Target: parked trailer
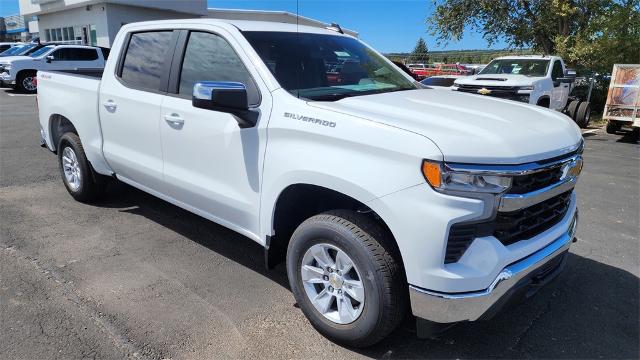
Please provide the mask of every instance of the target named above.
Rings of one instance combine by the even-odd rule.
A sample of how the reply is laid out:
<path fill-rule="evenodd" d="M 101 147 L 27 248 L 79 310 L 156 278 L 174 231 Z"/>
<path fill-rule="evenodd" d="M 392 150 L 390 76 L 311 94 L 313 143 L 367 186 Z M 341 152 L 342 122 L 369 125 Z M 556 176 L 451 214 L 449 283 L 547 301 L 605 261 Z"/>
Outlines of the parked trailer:
<path fill-rule="evenodd" d="M 640 126 L 640 64 L 615 64 L 613 70 L 606 102 L 603 115 L 603 119 L 608 120 L 606 131 L 613 134 L 620 130 L 624 126 L 631 126 L 637 136 Z"/>

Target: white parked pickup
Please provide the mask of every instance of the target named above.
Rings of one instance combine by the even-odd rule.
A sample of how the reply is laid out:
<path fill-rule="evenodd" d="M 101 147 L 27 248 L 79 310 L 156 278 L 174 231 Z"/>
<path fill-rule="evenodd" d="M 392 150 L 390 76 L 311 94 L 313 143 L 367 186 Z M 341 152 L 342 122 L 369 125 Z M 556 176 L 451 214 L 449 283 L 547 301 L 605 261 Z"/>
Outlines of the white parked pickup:
<path fill-rule="evenodd" d="M 495 97 L 517 101 L 557 110 L 564 113 L 571 118 L 581 127 L 589 126 L 591 108 L 589 101 L 581 101 L 570 96 L 576 81 L 575 71 L 568 69 L 562 58 L 555 56 L 530 55 L 526 56 L 507 56 L 494 59 L 476 75 L 458 78 L 451 90 Z"/>
<path fill-rule="evenodd" d="M 264 246 L 268 266 L 284 259 L 294 297 L 311 324 L 328 338 L 354 346 L 368 346 L 387 336 L 411 309 L 422 327 L 488 318 L 507 299 L 531 293 L 560 272 L 575 232 L 577 217 L 575 186 L 582 164 L 582 139 L 579 129 L 568 117 L 549 109 L 498 99 L 422 87 L 380 54 L 353 37 L 328 29 L 267 22 L 196 19 L 127 24 L 120 29 L 101 77 L 42 71 L 38 73 L 39 118 L 43 145 L 58 155 L 63 183 L 73 198 L 89 202 L 104 192 L 105 183 L 117 179 L 245 235 Z"/>

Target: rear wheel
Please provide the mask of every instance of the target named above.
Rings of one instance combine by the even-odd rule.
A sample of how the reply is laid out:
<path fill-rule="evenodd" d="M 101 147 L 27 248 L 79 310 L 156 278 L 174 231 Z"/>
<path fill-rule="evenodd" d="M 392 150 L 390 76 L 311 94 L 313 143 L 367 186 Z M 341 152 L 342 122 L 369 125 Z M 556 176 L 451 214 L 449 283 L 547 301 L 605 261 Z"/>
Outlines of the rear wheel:
<path fill-rule="evenodd" d="M 36 71 L 24 71 L 19 73 L 16 79 L 16 88 L 19 92 L 28 93 L 36 93 L 37 89 L 37 86 L 35 81 L 36 77 Z"/>
<path fill-rule="evenodd" d="M 606 132 L 610 134 L 616 134 L 622 127 L 622 123 L 615 121 L 609 120 L 606 126 Z"/>
<path fill-rule="evenodd" d="M 66 133 L 60 138 L 58 146 L 58 154 L 60 169 L 64 185 L 71 196 L 78 201 L 85 202 L 89 202 L 98 199 L 104 191 L 105 185 L 105 181 L 101 175 L 95 173 L 86 157 L 83 147 L 78 136 L 73 133 Z"/>
<path fill-rule="evenodd" d="M 580 101 L 576 100 L 574 100 L 570 102 L 567 108 L 567 112 L 566 113 L 569 117 L 575 121 L 576 117 L 577 110 L 579 105 L 580 105 Z"/>
<path fill-rule="evenodd" d="M 289 244 L 287 254 L 287 270 L 292 292 L 301 309 L 312 325 L 322 334 L 333 341 L 350 346 L 361 347 L 372 345 L 385 337 L 396 328 L 405 315 L 407 303 L 407 285 L 393 240 L 381 226 L 369 217 L 351 211 L 339 210 L 313 216 L 301 224 L 294 233 Z"/>
<path fill-rule="evenodd" d="M 587 128 L 590 122 L 590 117 L 591 111 L 589 102 L 581 102 L 579 106 L 577 111 L 575 120 L 579 127 L 583 128 Z"/>

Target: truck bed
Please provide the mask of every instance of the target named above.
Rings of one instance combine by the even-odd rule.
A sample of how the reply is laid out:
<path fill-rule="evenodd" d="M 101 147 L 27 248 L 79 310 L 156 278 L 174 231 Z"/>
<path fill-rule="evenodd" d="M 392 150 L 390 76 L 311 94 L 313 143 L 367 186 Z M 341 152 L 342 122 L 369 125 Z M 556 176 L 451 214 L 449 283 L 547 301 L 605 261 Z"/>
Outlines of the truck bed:
<path fill-rule="evenodd" d="M 87 157 L 96 170 L 110 172 L 102 154 L 102 135 L 99 117 L 99 91 L 102 74 L 102 70 L 89 70 L 57 71 L 39 71 L 37 76 L 38 82 L 38 91 L 37 95 L 39 110 L 39 119 L 47 147 L 54 152 L 58 145 L 56 139 L 57 124 L 64 119 L 73 119 L 73 123 L 79 136 L 82 140 Z M 55 118 L 57 121 L 49 121 Z"/>

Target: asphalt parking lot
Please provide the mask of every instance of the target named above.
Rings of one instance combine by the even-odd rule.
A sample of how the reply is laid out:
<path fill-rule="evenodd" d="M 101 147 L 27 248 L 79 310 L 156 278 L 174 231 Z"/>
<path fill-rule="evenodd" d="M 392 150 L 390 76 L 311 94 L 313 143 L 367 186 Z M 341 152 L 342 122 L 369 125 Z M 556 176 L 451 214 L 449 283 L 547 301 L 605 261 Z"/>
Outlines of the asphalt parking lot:
<path fill-rule="evenodd" d="M 435 339 L 417 340 L 410 320 L 383 342 L 369 349 L 349 349 L 334 344 L 320 336 L 303 317 L 288 288 L 284 266 L 268 271 L 264 270 L 262 249 L 250 240 L 124 184 L 111 185 L 106 199 L 95 205 L 76 203 L 67 193 L 60 179 L 55 156 L 39 146 L 35 96 L 20 96 L 0 88 L 0 359 L 85 358 L 118 359 L 129 357 L 158 359 L 253 358 L 576 358 L 640 358 L 639 332 L 640 220 L 640 146 L 627 136 L 606 134 L 598 128 L 586 132 L 585 168 L 577 188 L 580 210 L 579 241 L 573 245 L 564 274 L 526 303 L 510 308 L 491 321 L 459 325 Z"/>

